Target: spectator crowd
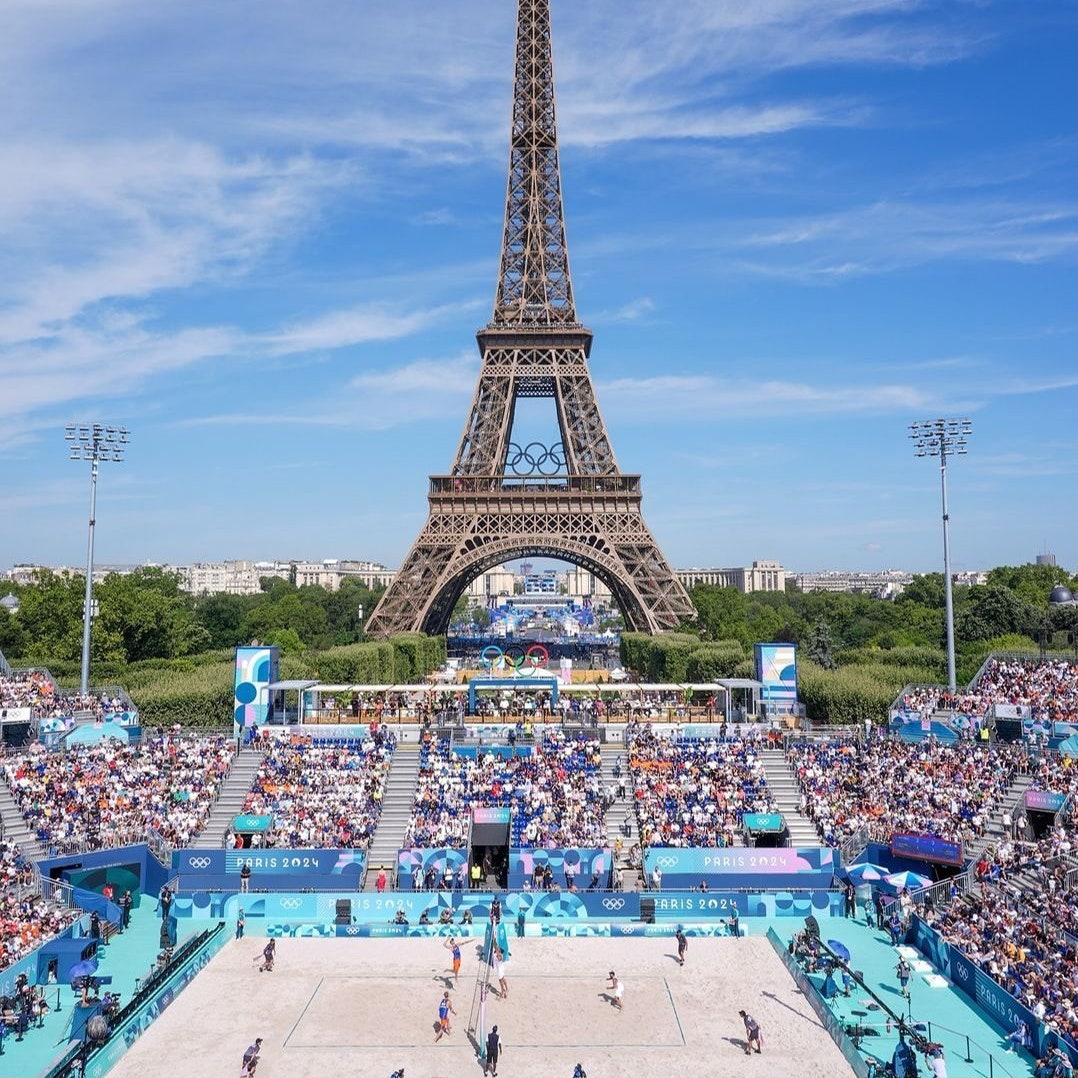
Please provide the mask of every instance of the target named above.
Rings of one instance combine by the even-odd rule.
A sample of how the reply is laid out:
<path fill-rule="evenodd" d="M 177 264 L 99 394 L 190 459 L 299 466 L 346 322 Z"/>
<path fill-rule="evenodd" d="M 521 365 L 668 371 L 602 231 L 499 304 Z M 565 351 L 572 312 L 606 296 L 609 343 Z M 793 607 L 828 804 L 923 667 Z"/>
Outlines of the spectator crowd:
<path fill-rule="evenodd" d="M 372 736 L 361 739 L 329 740 L 300 735 L 279 738 L 263 737 L 268 747 L 244 807 L 244 813 L 274 816 L 273 828 L 258 843 L 290 848 L 366 848 L 378 822 L 395 739 L 384 726 L 376 726 Z"/>
<path fill-rule="evenodd" d="M 157 831 L 170 846 L 187 846 L 205 824 L 223 778 L 228 774 L 236 747 L 230 738 L 209 736 L 186 737 L 162 732 L 131 746 L 109 739 L 93 745 L 72 745 L 62 753 L 49 751 L 35 744 L 30 750 L 4 757 L 3 772 L 16 804 L 44 847 L 59 853 L 110 847 L 145 841 L 149 830 Z"/>
<path fill-rule="evenodd" d="M 32 890 L 36 880 L 36 873 L 32 865 L 24 859 L 18 846 L 0 841 L 0 972 L 12 965 L 43 943 L 56 936 L 77 918 L 78 914 L 52 905 Z"/>
<path fill-rule="evenodd" d="M 848 837 L 866 828 L 872 839 L 888 842 L 892 833 L 930 833 L 950 841 L 969 841 L 985 832 L 991 812 L 1001 810 L 1003 798 L 1018 772 L 1028 767 L 1027 749 L 1022 745 L 983 746 L 973 742 L 940 743 L 932 739 L 918 742 L 879 738 L 864 744 L 836 740 L 789 745 L 786 755 L 801 788 L 800 810 L 814 822 L 823 842 L 838 847 Z"/>
<path fill-rule="evenodd" d="M 486 751 L 479 745 L 474 758 L 452 751 L 448 740 L 427 732 L 422 740 L 417 796 L 404 845 L 415 847 L 461 847 L 467 844 L 471 808 L 475 806 L 512 807 L 512 844 L 523 848 L 552 847 L 600 847 L 606 844 L 605 804 L 601 778 L 601 753 L 597 738 L 548 729 L 534 745 L 518 747 L 511 743 L 504 752 Z"/>
<path fill-rule="evenodd" d="M 725 740 L 718 738 L 680 739 L 668 731 L 658 732 L 650 726 L 633 727 L 628 743 L 629 772 L 642 846 L 715 847 L 738 844 L 744 814 L 776 812 L 776 805 L 768 789 L 757 742 L 737 736 Z"/>

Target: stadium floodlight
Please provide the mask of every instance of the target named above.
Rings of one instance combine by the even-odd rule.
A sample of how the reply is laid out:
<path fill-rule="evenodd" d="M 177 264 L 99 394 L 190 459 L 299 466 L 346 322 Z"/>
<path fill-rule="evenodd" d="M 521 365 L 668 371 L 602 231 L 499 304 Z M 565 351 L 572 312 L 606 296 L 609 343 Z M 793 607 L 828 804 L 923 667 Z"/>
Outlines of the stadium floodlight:
<path fill-rule="evenodd" d="M 910 424 L 909 437 L 915 443 L 915 456 L 938 458 L 940 462 L 942 506 L 946 634 L 949 690 L 953 695 L 956 691 L 956 674 L 953 601 L 949 546 L 949 520 L 947 486 L 947 460 L 949 456 L 967 454 L 967 439 L 972 433 L 971 419 L 966 418 L 956 419 L 938 419 Z"/>
<path fill-rule="evenodd" d="M 129 440 L 129 431 L 123 427 L 106 426 L 95 424 L 67 424 L 65 437 L 69 448 L 69 459 L 77 461 L 87 460 L 91 462 L 91 484 L 87 563 L 83 617 L 83 633 L 80 690 L 83 695 L 88 694 L 91 632 L 92 622 L 96 612 L 96 604 L 93 600 L 94 535 L 96 519 L 96 493 L 99 465 L 101 461 L 121 462 Z"/>

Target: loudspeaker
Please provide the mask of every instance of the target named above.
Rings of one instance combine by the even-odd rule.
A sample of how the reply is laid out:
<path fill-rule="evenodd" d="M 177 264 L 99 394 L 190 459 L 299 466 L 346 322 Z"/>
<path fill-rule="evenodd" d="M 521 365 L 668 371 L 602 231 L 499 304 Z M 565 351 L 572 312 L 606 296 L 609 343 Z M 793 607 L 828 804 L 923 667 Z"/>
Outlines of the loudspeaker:
<path fill-rule="evenodd" d="M 640 918 L 643 923 L 648 924 L 655 924 L 655 900 L 652 898 L 641 898 L 640 903 Z"/>
<path fill-rule="evenodd" d="M 335 924 L 351 924 L 351 912 L 352 904 L 350 899 L 338 899 L 336 902 L 336 911 Z"/>

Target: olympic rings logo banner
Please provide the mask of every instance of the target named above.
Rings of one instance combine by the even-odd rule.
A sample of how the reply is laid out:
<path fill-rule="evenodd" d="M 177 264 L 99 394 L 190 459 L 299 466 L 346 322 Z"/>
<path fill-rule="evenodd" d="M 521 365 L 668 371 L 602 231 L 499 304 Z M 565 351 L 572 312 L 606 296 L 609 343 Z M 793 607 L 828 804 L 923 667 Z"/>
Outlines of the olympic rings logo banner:
<path fill-rule="evenodd" d="M 533 644 L 526 649 L 517 645 L 511 645 L 505 649 L 492 644 L 484 648 L 480 656 L 483 667 L 491 672 L 509 671 L 514 676 L 528 677 L 533 676 L 540 670 L 546 670 L 549 664 L 549 653 L 545 647 L 540 644 Z"/>

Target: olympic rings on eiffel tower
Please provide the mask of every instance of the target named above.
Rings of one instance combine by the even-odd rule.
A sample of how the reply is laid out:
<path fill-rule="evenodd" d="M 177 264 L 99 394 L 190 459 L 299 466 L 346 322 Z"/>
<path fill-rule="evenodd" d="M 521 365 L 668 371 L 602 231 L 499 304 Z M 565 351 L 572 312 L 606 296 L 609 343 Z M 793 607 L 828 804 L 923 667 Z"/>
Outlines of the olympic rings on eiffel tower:
<path fill-rule="evenodd" d="M 536 441 L 530 443 L 522 449 L 517 443 L 510 442 L 507 447 L 506 469 L 515 475 L 523 477 L 534 475 L 553 476 L 559 473 L 566 465 L 564 443 L 558 442 L 548 447 Z"/>
<path fill-rule="evenodd" d="M 508 668 L 512 670 L 513 674 L 526 677 L 534 675 L 538 670 L 546 669 L 549 663 L 549 653 L 546 648 L 539 644 L 532 644 L 527 650 L 517 645 L 511 645 L 504 650 L 496 645 L 488 645 L 481 653 L 481 662 L 487 670 L 500 670 Z"/>

